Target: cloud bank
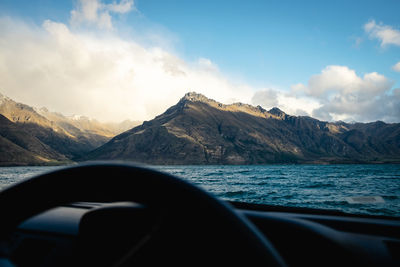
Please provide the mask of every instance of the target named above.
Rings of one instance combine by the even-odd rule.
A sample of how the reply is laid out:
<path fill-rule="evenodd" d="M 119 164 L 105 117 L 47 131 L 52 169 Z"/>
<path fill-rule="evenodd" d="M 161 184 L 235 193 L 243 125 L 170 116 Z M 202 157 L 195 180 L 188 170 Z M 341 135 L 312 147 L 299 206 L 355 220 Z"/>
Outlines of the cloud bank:
<path fill-rule="evenodd" d="M 70 25 L 47 20 L 41 25 L 32 25 L 19 20 L 7 17 L 0 17 L 0 92 L 18 101 L 38 107 L 43 106 L 66 115 L 79 114 L 97 119 L 101 121 L 146 120 L 152 119 L 176 103 L 187 92 L 196 91 L 223 103 L 242 102 L 262 106 L 267 109 L 277 106 L 288 114 L 312 116 L 323 120 L 368 121 L 383 120 L 389 122 L 400 122 L 400 89 L 393 88 L 394 82 L 381 74 L 373 72 L 360 75 L 346 66 L 331 65 L 326 67 L 318 74 L 312 75 L 306 84 L 293 84 L 290 90 L 270 87 L 266 88 L 256 88 L 246 83 L 238 82 L 224 74 L 211 59 L 200 57 L 192 62 L 188 62 L 161 46 L 145 46 L 134 40 L 120 37 L 117 30 L 113 30 L 112 15 L 126 13 L 136 9 L 133 0 L 122 0 L 108 5 L 98 0 L 79 0 L 71 15 Z M 381 45 L 397 44 L 397 31 L 390 27 L 371 21 L 365 25 L 365 30 L 374 38 L 381 40 Z M 393 66 L 393 70 L 400 71 L 400 62 Z M 86 25 L 83 32 L 78 25 Z"/>
<path fill-rule="evenodd" d="M 368 121 L 383 120 L 390 122 L 398 122 L 400 117 L 400 89 L 393 89 L 394 82 L 382 75 L 375 72 L 367 73 L 362 76 L 358 76 L 355 71 L 345 66 L 339 66 L 334 65 L 325 67 L 320 74 L 313 75 L 309 80 L 307 85 L 299 84 L 292 87 L 292 91 L 303 94 L 318 101 L 320 107 L 313 110 L 312 115 L 318 118 L 329 121 L 333 120 L 360 121 L 364 122 Z"/>
<path fill-rule="evenodd" d="M 257 91 L 253 96 L 252 103 L 256 105 L 260 105 L 266 108 L 277 106 L 283 110 L 290 114 L 311 116 L 326 121 L 336 121 L 341 120 L 350 122 L 352 121 L 367 122 L 381 120 L 388 122 L 400 122 L 400 88 L 392 88 L 395 82 L 376 72 L 367 73 L 361 76 L 351 69 L 346 66 L 331 65 L 326 67 L 318 74 L 312 75 L 309 79 L 307 84 L 298 83 L 292 86 L 290 92 L 280 90 L 268 89 Z"/>
<path fill-rule="evenodd" d="M 187 62 L 160 47 L 145 47 L 132 40 L 125 40 L 112 33 L 101 34 L 73 31 L 67 25 L 48 20 L 39 27 L 8 18 L 0 18 L 0 34 L 2 38 L 0 45 L 0 91 L 16 100 L 39 107 L 45 106 L 52 110 L 68 114 L 74 113 L 96 118 L 102 121 L 119 121 L 124 119 L 141 120 L 151 119 L 173 105 L 188 91 L 196 91 L 223 102 L 241 101 L 249 103 L 253 90 L 249 86 L 232 82 L 221 74 L 216 66 L 210 59 L 202 58 L 194 62 Z"/>

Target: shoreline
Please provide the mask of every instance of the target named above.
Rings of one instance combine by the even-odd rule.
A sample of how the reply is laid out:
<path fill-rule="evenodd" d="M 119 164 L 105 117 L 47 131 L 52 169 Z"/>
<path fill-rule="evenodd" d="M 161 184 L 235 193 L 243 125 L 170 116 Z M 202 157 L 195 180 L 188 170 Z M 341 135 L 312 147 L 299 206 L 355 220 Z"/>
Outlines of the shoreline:
<path fill-rule="evenodd" d="M 155 164 L 151 164 L 147 163 L 130 161 L 119 160 L 117 161 L 113 160 L 111 161 L 94 161 L 72 162 L 54 162 L 47 164 L 38 164 L 22 163 L 18 163 L 4 164 L 0 163 L 0 168 L 5 167 L 47 167 L 68 166 L 72 166 L 81 164 L 100 163 L 113 163 L 111 162 L 126 164 L 130 164 L 142 166 L 146 167 L 147 166 L 151 167 L 152 166 L 210 166 L 257 166 L 280 165 L 296 165 L 300 166 L 302 165 L 306 166 L 311 165 L 316 165 L 320 166 L 327 165 L 400 165 L 400 160 L 386 161 L 380 161 L 368 162 L 360 161 L 350 162 L 346 161 L 328 162 L 322 162 L 318 161 L 312 162 L 299 162 L 295 163 L 291 162 L 273 162 L 269 163 L 249 164 L 203 164 L 183 163 L 175 164 L 177 163 L 161 164 L 159 163 Z"/>

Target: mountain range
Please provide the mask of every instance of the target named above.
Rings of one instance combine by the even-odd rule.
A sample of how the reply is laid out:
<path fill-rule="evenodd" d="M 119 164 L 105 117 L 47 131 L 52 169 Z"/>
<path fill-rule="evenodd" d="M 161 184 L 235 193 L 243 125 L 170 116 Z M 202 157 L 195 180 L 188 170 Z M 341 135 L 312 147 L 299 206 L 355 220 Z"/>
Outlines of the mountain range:
<path fill-rule="evenodd" d="M 0 165 L 33 165 L 66 164 L 78 161 L 97 160 L 123 160 L 149 164 L 256 164 L 279 163 L 400 163 L 400 123 L 389 124 L 380 121 L 368 123 L 327 122 L 304 116 L 290 116 L 278 108 L 273 108 L 267 111 L 260 106 L 253 106 L 241 103 L 226 105 L 210 99 L 203 95 L 192 92 L 187 94 L 176 104 L 152 120 L 143 122 L 124 121 L 120 123 L 101 123 L 83 116 L 67 116 L 42 108 L 38 109 L 15 101 L 0 94 Z"/>
<path fill-rule="evenodd" d="M 81 157 L 77 160 L 125 160 L 151 164 L 255 164 L 278 163 L 381 163 L 400 162 L 400 123 L 395 123 L 388 124 L 380 121 L 368 123 L 325 122 L 306 116 L 292 116 L 275 107 L 268 111 L 262 108 L 240 103 L 225 105 L 196 93 L 187 93 L 179 102 L 155 118 L 116 136 L 106 143 Z"/>
<path fill-rule="evenodd" d="M 62 164 L 74 162 L 76 158 L 80 157 L 105 143 L 116 135 L 140 123 L 139 122 L 129 121 L 124 121 L 120 123 L 101 123 L 95 120 L 82 116 L 72 116 L 68 117 L 56 112 L 51 112 L 45 108 L 38 109 L 15 101 L 7 97 L 0 94 L 0 165 L 31 165 Z"/>

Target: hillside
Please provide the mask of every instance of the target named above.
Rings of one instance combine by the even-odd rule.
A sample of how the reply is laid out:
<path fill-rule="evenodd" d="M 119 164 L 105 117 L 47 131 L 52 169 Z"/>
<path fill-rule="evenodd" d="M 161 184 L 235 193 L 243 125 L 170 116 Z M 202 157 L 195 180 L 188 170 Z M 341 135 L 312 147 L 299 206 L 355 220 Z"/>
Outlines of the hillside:
<path fill-rule="evenodd" d="M 400 124 L 387 124 L 382 122 L 349 124 L 341 122 L 335 123 L 330 123 L 303 116 L 291 116 L 276 108 L 266 111 L 261 106 L 256 107 L 240 103 L 225 105 L 195 93 L 188 93 L 175 105 L 159 116 L 115 137 L 105 144 L 84 156 L 79 160 L 108 160 L 113 159 L 133 161 L 152 164 L 254 164 L 277 163 L 345 163 L 400 162 Z"/>
<path fill-rule="evenodd" d="M 125 121 L 120 124 L 104 124 L 94 120 L 81 116 L 67 117 L 59 113 L 51 112 L 45 108 L 37 109 L 22 103 L 18 103 L 11 99 L 0 94 L 0 146 L 2 149 L 0 153 L 0 165 L 24 165 L 53 164 L 69 162 L 104 144 L 114 136 L 131 126 L 138 124 L 130 121 Z"/>
<path fill-rule="evenodd" d="M 0 165 L 31 165 L 48 164 L 58 162 L 68 162 L 68 158 L 57 152 L 47 145 L 43 143 L 37 138 L 16 124 L 12 122 L 2 115 L 0 115 Z"/>

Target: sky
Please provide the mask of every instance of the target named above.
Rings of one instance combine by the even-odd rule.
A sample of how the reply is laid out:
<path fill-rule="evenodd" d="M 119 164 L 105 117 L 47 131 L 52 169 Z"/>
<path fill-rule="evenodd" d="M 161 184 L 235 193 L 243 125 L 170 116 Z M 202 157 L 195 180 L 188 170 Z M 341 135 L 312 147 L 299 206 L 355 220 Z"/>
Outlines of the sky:
<path fill-rule="evenodd" d="M 178 102 L 186 92 L 194 91 L 226 104 L 237 102 L 260 105 L 266 109 L 278 107 L 290 115 L 308 116 L 327 121 L 367 122 L 371 121 L 400 122 L 400 1 L 306 1 L 257 1 L 215 0 L 211 1 L 155 0 L 84 0 L 60 1 L 0 0 L 0 93 L 20 102 L 69 115 L 75 114 L 84 115 L 101 121 L 150 120 Z"/>

